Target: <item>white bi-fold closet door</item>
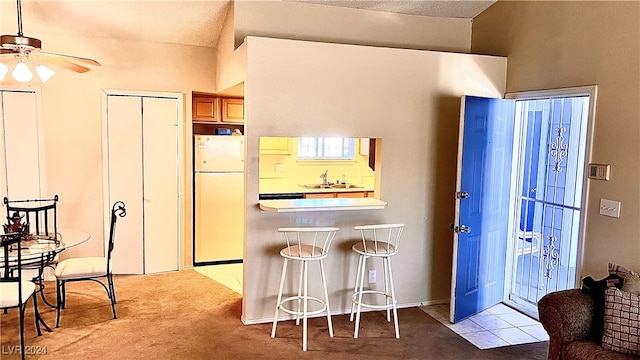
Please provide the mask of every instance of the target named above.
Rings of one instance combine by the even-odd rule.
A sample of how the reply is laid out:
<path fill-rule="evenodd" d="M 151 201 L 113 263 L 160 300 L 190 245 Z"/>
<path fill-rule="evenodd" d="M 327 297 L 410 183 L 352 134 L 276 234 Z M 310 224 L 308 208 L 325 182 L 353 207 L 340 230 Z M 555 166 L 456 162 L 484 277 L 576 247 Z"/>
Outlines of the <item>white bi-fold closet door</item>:
<path fill-rule="evenodd" d="M 127 213 L 126 218 L 118 220 L 112 263 L 114 274 L 144 274 L 178 270 L 181 227 L 180 214 L 180 136 L 183 102 L 181 94 L 142 95 L 107 92 L 103 98 L 106 111 L 104 128 L 105 138 L 105 212 L 110 211 L 106 207 L 118 200 L 125 201 Z"/>
<path fill-rule="evenodd" d="M 39 199 L 45 191 L 45 181 L 42 133 L 38 114 L 40 107 L 37 93 L 32 90 L 0 90 L 0 128 L 2 132 L 0 136 L 0 199 L 5 196 L 11 199 Z"/>

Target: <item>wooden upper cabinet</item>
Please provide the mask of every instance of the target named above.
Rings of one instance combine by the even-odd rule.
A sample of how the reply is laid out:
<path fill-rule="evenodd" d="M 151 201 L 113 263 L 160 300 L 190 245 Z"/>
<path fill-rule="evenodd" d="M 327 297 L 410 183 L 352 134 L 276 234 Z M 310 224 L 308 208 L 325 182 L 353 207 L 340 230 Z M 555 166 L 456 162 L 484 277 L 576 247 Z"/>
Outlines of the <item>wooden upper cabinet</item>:
<path fill-rule="evenodd" d="M 221 98 L 221 122 L 240 123 L 244 123 L 244 99 L 240 98 Z"/>
<path fill-rule="evenodd" d="M 194 97 L 193 102 L 192 117 L 194 121 L 216 122 L 220 121 L 219 102 L 219 98 L 215 97 Z"/>

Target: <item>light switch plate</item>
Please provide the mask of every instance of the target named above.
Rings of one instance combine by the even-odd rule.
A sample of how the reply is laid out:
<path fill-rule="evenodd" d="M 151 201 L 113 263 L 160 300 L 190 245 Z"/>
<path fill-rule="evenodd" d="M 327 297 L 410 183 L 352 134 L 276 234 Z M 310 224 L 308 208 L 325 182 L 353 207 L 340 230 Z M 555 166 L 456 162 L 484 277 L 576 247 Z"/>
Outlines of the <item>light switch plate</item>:
<path fill-rule="evenodd" d="M 604 199 L 600 199 L 600 208 L 599 212 L 601 215 L 613 217 L 618 218 L 620 217 L 620 214 L 621 202 Z"/>

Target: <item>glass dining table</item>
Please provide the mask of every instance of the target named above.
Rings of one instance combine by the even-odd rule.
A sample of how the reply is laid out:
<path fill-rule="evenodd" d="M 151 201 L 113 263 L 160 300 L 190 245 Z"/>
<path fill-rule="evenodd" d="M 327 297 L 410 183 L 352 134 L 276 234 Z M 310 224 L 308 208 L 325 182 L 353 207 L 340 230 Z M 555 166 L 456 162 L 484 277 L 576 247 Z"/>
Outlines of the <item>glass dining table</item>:
<path fill-rule="evenodd" d="M 86 242 L 90 239 L 90 234 L 87 232 L 82 230 L 69 228 L 59 228 L 55 238 L 52 236 L 33 236 L 28 240 L 24 240 L 22 244 L 22 261 L 24 265 L 34 260 L 38 260 L 42 258 L 42 256 L 50 256 L 52 253 L 57 254 L 68 249 L 82 244 Z M 14 253 L 9 256 L 16 256 L 16 260 L 18 255 Z"/>
<path fill-rule="evenodd" d="M 89 233 L 80 229 L 66 228 L 58 228 L 55 236 L 48 236 L 34 235 L 25 240 L 21 244 L 21 249 L 22 270 L 34 270 L 38 271 L 38 275 L 32 278 L 38 287 L 41 296 L 46 305 L 56 308 L 57 304 L 53 305 L 48 302 L 44 296 L 44 284 L 42 280 L 43 272 L 46 267 L 55 264 L 57 255 L 66 250 L 78 246 L 87 242 L 91 237 Z M 35 313 L 36 321 L 44 327 L 47 331 L 51 332 L 52 330 L 46 323 L 37 310 Z M 13 263 L 17 265 L 17 250 L 14 250 L 9 253 L 9 264 Z M 3 259 L 5 255 L 0 252 L 0 270 L 5 271 L 11 271 L 15 269 L 2 269 L 4 263 Z"/>

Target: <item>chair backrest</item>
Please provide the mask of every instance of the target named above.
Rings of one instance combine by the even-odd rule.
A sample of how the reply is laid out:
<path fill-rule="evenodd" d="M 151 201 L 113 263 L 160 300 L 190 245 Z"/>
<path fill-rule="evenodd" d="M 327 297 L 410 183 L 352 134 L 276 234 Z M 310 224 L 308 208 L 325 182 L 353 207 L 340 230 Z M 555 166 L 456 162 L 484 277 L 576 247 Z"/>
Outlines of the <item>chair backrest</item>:
<path fill-rule="evenodd" d="M 20 266 L 22 261 L 21 246 L 22 233 L 10 233 L 8 234 L 0 234 L 0 245 L 2 249 L 2 274 L 0 277 L 2 282 L 20 281 L 19 279 L 13 275 L 17 271 L 13 271 L 16 266 Z M 10 256 L 16 256 L 13 258 Z"/>
<path fill-rule="evenodd" d="M 113 205 L 111 211 L 109 236 L 108 240 L 107 257 L 107 274 L 110 271 L 111 255 L 115 245 L 115 234 L 117 219 L 117 217 L 126 217 L 126 212 L 125 203 L 122 201 L 116 201 Z"/>
<path fill-rule="evenodd" d="M 46 238 L 57 240 L 57 205 L 59 198 L 57 194 L 53 198 L 49 199 L 10 200 L 5 196 L 3 201 L 6 208 L 8 220 L 22 218 L 28 227 L 28 232 Z"/>
<path fill-rule="evenodd" d="M 335 227 L 293 227 L 289 228 L 279 228 L 278 232 L 283 233 L 286 241 L 287 247 L 283 251 L 285 255 L 303 258 L 318 258 L 326 256 L 333 240 L 339 228 Z"/>
<path fill-rule="evenodd" d="M 10 233 L 8 234 L 0 234 L 0 246 L 3 255 L 0 282 L 7 283 L 14 282 L 21 285 L 22 279 L 22 249 L 21 245 L 23 234 L 21 233 Z M 18 301 L 17 305 L 21 305 L 23 297 L 22 294 L 22 286 L 18 285 L 17 287 L 18 297 L 17 296 Z M 9 257 L 13 255 L 13 259 Z"/>
<path fill-rule="evenodd" d="M 404 224 L 377 224 L 375 225 L 364 225 L 354 226 L 354 230 L 360 231 L 363 245 L 365 252 L 377 254 L 394 254 L 398 251 L 400 238 L 405 226 Z M 391 245 L 392 247 L 388 246 L 387 244 Z"/>

